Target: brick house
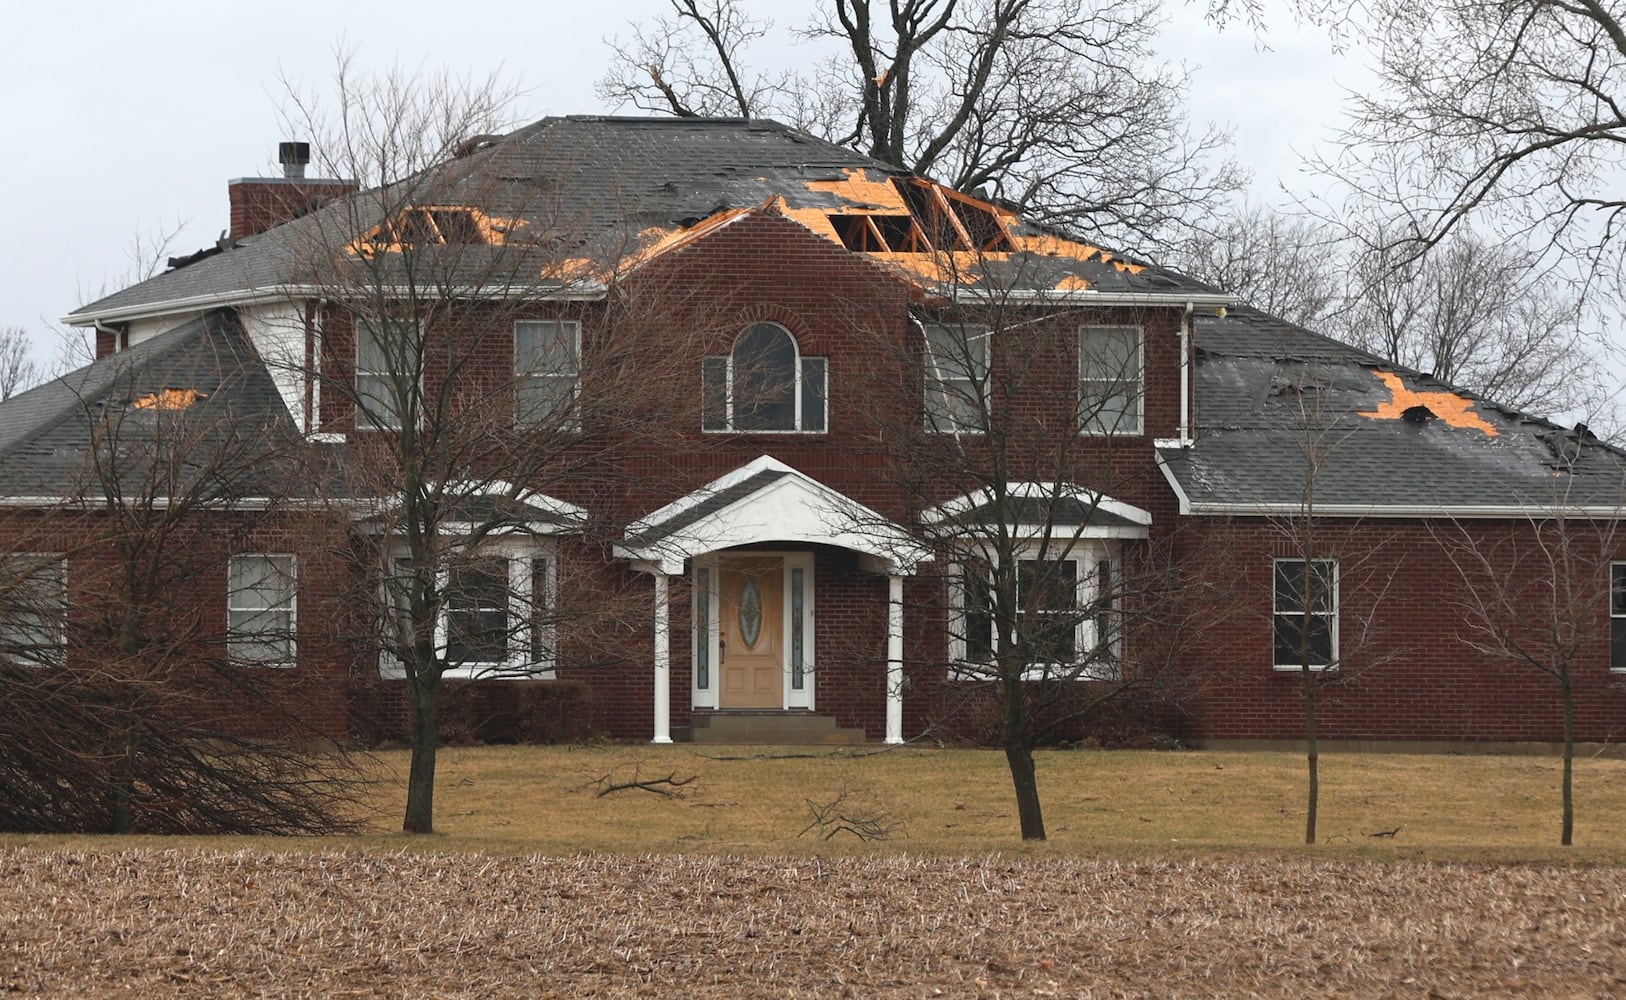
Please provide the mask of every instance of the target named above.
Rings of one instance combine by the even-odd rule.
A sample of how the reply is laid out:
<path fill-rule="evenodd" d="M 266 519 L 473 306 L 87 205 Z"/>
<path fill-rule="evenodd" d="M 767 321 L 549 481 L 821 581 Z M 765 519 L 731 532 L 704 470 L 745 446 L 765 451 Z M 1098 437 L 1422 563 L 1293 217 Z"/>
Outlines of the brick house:
<path fill-rule="evenodd" d="M 96 363 L 0 405 L 8 541 L 34 603 L 0 624 L 9 646 L 72 661 L 74 611 L 96 579 L 73 540 L 26 532 L 101 489 L 84 472 L 99 453 L 96 414 L 159 411 L 265 449 L 197 518 L 220 521 L 218 548 L 188 573 L 184 612 L 220 626 L 207 655 L 249 671 L 275 666 L 328 733 L 402 711 L 392 591 L 390 449 L 410 427 L 429 437 L 465 421 L 470 490 L 451 499 L 467 532 L 436 584 L 434 644 L 454 677 L 478 681 L 488 706 L 570 686 L 599 731 L 664 742 L 744 725 L 752 735 L 840 733 L 894 742 L 947 732 L 1019 637 L 1033 685 L 1105 692 L 1147 676 L 1158 649 L 1164 726 L 1207 743 L 1295 738 L 1305 674 L 1328 682 L 1321 734 L 1328 739 L 1478 742 L 1555 740 L 1561 727 L 1552 679 L 1516 665 L 1508 649 L 1534 637 L 1497 633 L 1494 609 L 1523 606 L 1525 626 L 1560 618 L 1581 739 L 1614 740 L 1626 726 L 1626 547 L 1615 540 L 1626 458 L 1585 433 L 1531 418 L 1255 311 L 1191 279 L 1031 225 L 1006 209 L 769 122 L 564 117 L 470 144 L 426 176 L 375 191 L 303 177 L 301 149 L 285 146 L 290 177 L 232 181 L 230 235 L 160 275 L 76 310 L 66 321 L 96 331 Z M 1206 603 L 1203 617 L 1166 613 L 1188 587 Z M 418 352 L 403 360 L 389 336 L 410 325 Z M 66 630 L 40 608 L 65 607 Z"/>

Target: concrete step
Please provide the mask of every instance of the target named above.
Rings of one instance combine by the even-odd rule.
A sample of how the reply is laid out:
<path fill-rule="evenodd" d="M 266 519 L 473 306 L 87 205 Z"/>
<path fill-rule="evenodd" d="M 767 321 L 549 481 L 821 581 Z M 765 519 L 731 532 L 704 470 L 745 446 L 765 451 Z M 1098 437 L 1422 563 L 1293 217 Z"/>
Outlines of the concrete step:
<path fill-rule="evenodd" d="M 801 712 L 738 710 L 702 711 L 693 713 L 690 726 L 674 729 L 674 740 L 701 743 L 751 743 L 789 745 L 815 745 L 824 744 L 851 745 L 866 742 L 862 728 L 839 727 L 833 717 Z"/>

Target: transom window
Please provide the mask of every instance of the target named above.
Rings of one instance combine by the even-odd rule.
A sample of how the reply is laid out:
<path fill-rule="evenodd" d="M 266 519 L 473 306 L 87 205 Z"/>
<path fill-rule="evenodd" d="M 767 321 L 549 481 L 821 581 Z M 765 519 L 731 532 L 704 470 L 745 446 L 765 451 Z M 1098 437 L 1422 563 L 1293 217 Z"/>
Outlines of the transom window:
<path fill-rule="evenodd" d="M 953 325 L 926 325 L 925 330 L 924 409 L 927 430 L 945 433 L 981 433 L 984 429 L 987 399 L 986 392 L 988 372 L 989 333 L 986 329 Z"/>
<path fill-rule="evenodd" d="M 228 565 L 228 655 L 233 662 L 262 665 L 292 665 L 295 661 L 295 557 L 290 555 L 244 554 L 231 556 Z"/>
<path fill-rule="evenodd" d="M 702 363 L 702 426 L 705 431 L 820 432 L 826 431 L 827 358 L 801 356 L 795 340 L 786 328 L 773 323 L 756 323 L 739 334 L 729 355 L 705 358 Z"/>
<path fill-rule="evenodd" d="M 1018 559 L 1014 581 L 1015 620 L 1010 623 L 1012 644 L 1026 645 L 1026 679 L 1116 679 L 1119 675 L 1119 617 L 1112 558 L 1107 546 L 1099 543 L 1079 543 L 1067 557 L 1059 559 Z M 959 666 L 955 672 L 962 680 L 993 677 L 999 638 L 995 572 L 991 567 L 978 570 L 963 566 L 955 579 L 951 620 L 951 657 Z"/>
<path fill-rule="evenodd" d="M 1274 647 L 1273 664 L 1276 669 L 1329 669 L 1336 666 L 1338 653 L 1338 565 L 1336 560 L 1276 559 L 1274 563 L 1273 601 Z"/>
<path fill-rule="evenodd" d="M 580 323 L 573 321 L 519 321 L 515 327 L 516 422 L 520 426 L 549 426 L 567 428 L 575 426 L 580 372 Z"/>
<path fill-rule="evenodd" d="M 356 408 L 355 420 L 357 428 L 400 429 L 407 414 L 415 412 L 419 404 L 421 385 L 414 382 L 409 372 L 417 367 L 420 334 L 419 323 L 411 320 L 372 321 L 358 317 L 355 322 L 356 358 L 355 368 Z"/>
<path fill-rule="evenodd" d="M 1141 328 L 1133 326 L 1086 326 L 1081 329 L 1079 339 L 1079 425 L 1082 433 L 1096 435 L 1137 435 L 1143 432 L 1143 368 Z"/>
<path fill-rule="evenodd" d="M 56 665 L 63 663 L 66 646 L 67 595 L 66 590 L 67 560 L 55 556 L 19 553 L 0 556 L 0 661 L 36 665 Z"/>
<path fill-rule="evenodd" d="M 552 677 L 556 658 L 553 629 L 556 564 L 552 556 L 524 547 L 512 547 L 506 552 L 486 551 L 454 560 L 435 575 L 441 601 L 435 628 L 435 648 L 446 663 L 446 677 Z M 403 614 L 410 595 L 412 568 L 408 558 L 396 558 L 386 588 L 388 598 L 397 615 Z M 383 661 L 385 675 L 400 676 L 401 664 L 395 648 L 402 638 L 388 632 L 383 639 L 388 654 Z"/>

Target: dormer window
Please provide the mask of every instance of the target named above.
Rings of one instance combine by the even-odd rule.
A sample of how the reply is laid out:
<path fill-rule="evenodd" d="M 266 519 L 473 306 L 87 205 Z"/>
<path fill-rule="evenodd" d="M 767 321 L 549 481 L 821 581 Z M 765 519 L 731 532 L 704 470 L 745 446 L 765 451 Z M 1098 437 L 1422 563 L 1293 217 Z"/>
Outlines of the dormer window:
<path fill-rule="evenodd" d="M 702 364 L 702 428 L 707 431 L 795 432 L 822 432 L 826 431 L 827 358 L 801 356 L 796 341 L 787 329 L 775 323 L 755 323 L 740 334 L 728 355 L 705 358 Z"/>

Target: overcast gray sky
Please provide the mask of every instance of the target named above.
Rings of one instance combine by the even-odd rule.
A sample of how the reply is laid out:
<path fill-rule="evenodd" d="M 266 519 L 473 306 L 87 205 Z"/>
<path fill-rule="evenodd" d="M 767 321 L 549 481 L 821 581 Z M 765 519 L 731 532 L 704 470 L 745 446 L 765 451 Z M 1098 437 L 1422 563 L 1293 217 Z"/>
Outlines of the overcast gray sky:
<path fill-rule="evenodd" d="M 36 357 L 56 355 L 52 323 L 77 306 L 125 283 L 133 239 L 184 225 L 171 251 L 180 254 L 211 243 L 227 223 L 226 180 L 271 172 L 279 133 L 284 77 L 317 84 L 330 77 L 340 42 L 354 49 L 360 68 L 416 67 L 482 76 L 497 68 L 529 89 L 520 110 L 526 120 L 552 114 L 611 112 L 593 94 L 609 54 L 603 39 L 668 8 L 665 0 L 625 0 L 431 3 L 424 0 L 285 0 L 263 4 L 171 0 L 28 3 L 5 0 L 6 56 L 0 63 L 0 188 L 11 192 L 0 278 L 0 326 L 23 326 L 36 338 Z M 1285 15 L 1272 19 L 1266 52 L 1245 26 L 1217 33 L 1194 9 L 1175 7 L 1162 55 L 1196 68 L 1191 117 L 1235 126 L 1238 159 L 1254 171 L 1258 196 L 1269 201 L 1279 181 L 1303 189 L 1296 153 L 1309 149 L 1336 120 L 1343 86 L 1363 79 L 1357 60 L 1333 55 L 1323 35 L 1295 28 Z M 811 0 L 751 0 L 752 12 L 787 25 L 803 23 Z M 792 46 L 784 58 L 805 56 Z"/>

